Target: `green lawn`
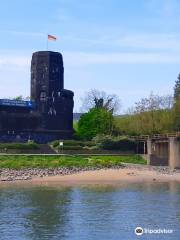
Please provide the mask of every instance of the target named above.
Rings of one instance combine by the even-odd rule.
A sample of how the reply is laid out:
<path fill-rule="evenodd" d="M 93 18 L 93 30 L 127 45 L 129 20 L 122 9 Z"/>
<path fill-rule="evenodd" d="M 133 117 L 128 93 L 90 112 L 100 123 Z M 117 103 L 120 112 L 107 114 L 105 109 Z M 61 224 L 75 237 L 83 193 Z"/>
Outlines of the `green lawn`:
<path fill-rule="evenodd" d="M 147 164 L 146 163 L 146 161 L 141 158 L 142 157 L 136 155 L 128 156 L 91 156 L 87 157 L 77 156 L 45 156 L 41 155 L 41 156 L 24 155 L 18 156 L 13 155 L 7 156 L 8 155 L 3 155 L 1 156 L 0 157 L 0 168 L 20 169 L 25 168 L 47 168 L 68 167 L 68 168 L 75 167 L 109 167 L 121 165 L 122 162 L 127 163 Z"/>

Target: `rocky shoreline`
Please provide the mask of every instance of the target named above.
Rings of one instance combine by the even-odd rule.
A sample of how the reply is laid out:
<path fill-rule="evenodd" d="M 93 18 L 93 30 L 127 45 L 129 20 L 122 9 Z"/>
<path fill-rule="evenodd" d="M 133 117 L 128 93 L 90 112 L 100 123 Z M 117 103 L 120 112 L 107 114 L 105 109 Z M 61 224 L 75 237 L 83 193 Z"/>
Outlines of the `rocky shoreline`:
<path fill-rule="evenodd" d="M 94 168 L 90 167 L 82 168 L 73 167 L 71 168 L 36 168 L 18 169 L 20 170 L 12 169 L 0 169 L 0 182 L 2 182 L 9 181 L 9 182 L 13 181 L 26 180 L 30 180 L 35 177 L 45 177 L 49 176 L 68 175 L 78 173 L 84 171 L 90 171 L 99 170 L 103 168 L 93 167 Z M 123 166 L 117 166 L 114 168 L 118 169 L 119 168 L 123 168 Z"/>
<path fill-rule="evenodd" d="M 79 168 L 75 167 L 67 168 L 40 168 L 36 168 L 18 169 L 20 170 L 12 169 L 0 169 L 0 182 L 10 182 L 17 181 L 30 180 L 35 177 L 39 177 L 41 178 L 49 176 L 59 176 L 75 174 L 81 172 L 88 171 L 92 171 L 104 169 L 104 170 L 109 169 L 120 169 L 124 168 L 134 170 L 132 169 L 137 169 L 142 171 L 145 170 L 155 171 L 160 174 L 164 174 L 171 175 L 178 173 L 180 174 L 180 169 L 171 170 L 169 167 L 159 167 L 136 164 L 124 164 L 117 166 L 113 166 L 109 168 L 95 167 L 91 167 Z"/>

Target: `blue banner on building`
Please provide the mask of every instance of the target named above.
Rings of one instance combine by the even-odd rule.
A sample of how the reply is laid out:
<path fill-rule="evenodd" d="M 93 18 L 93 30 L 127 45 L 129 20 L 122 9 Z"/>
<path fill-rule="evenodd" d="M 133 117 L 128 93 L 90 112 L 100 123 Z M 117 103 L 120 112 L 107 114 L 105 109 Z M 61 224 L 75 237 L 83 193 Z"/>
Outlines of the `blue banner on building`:
<path fill-rule="evenodd" d="M 0 105 L 6 106 L 10 106 L 25 107 L 34 108 L 34 103 L 31 101 L 16 100 L 4 99 L 0 99 Z"/>

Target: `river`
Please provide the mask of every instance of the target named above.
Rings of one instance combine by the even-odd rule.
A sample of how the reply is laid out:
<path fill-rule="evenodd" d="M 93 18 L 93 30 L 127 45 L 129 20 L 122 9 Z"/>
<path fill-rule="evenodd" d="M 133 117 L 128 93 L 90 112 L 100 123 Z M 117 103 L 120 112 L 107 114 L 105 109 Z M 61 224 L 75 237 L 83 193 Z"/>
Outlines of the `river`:
<path fill-rule="evenodd" d="M 174 181 L 169 183 L 152 183 L 136 184 L 104 185 L 63 187 L 59 186 L 28 186 L 16 185 L 0 186 L 0 239 L 5 240 L 24 240 L 28 239 L 39 240 L 71 240 L 107 240 L 158 239 L 180 239 L 180 185 Z M 165 234 L 144 234 L 141 236 L 135 236 L 134 229 L 138 226 L 149 229 L 170 229 L 174 232 Z"/>

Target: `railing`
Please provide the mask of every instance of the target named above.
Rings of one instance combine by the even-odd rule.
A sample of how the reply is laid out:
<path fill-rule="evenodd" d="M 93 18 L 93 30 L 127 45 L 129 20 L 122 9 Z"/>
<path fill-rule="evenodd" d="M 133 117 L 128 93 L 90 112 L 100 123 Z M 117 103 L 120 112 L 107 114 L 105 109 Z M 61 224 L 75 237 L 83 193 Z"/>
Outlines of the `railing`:
<path fill-rule="evenodd" d="M 180 132 L 175 132 L 177 133 L 171 133 L 161 134 L 147 135 L 135 136 L 131 136 L 130 138 L 135 140 L 139 140 L 143 141 L 143 140 L 145 141 L 149 139 L 164 139 L 164 138 L 166 139 L 172 137 L 176 137 L 174 138 L 179 137 L 180 137 Z"/>

